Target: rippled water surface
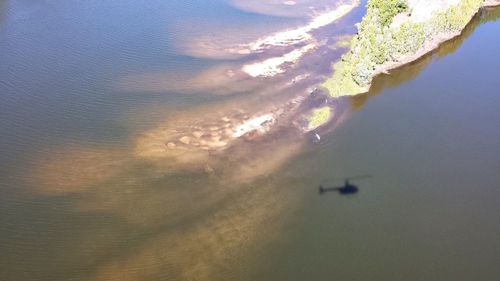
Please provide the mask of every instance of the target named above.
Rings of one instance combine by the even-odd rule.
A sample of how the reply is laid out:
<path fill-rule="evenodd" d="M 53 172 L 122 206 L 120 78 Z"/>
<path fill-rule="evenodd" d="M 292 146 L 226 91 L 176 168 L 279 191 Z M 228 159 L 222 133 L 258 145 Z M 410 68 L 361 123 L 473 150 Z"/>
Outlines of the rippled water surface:
<path fill-rule="evenodd" d="M 363 13 L 362 6 L 353 9 L 349 14 L 308 33 L 312 37 L 292 45 L 255 47 L 250 44 L 271 34 L 308 26 L 314 18 L 351 2 L 318 0 L 298 1 L 191 0 L 187 1 L 5 1 L 0 1 L 0 271 L 2 280 L 475 280 L 499 280 L 500 240 L 500 116 L 497 80 L 500 75 L 500 22 L 498 9 L 483 11 L 468 27 L 464 34 L 414 63 L 377 78 L 369 94 L 327 102 L 334 107 L 334 120 L 319 132 L 322 142 L 314 143 L 310 135 L 296 129 L 303 110 L 322 102 L 322 98 L 300 98 L 329 74 L 331 64 L 344 50 L 337 44 L 349 38 Z M 218 132 L 241 119 L 268 112 L 288 111 L 268 134 L 231 142 L 227 148 L 207 152 L 176 142 L 170 144 L 170 136 L 196 135 L 197 130 Z M 242 66 L 281 56 L 312 43 L 315 48 L 287 66 L 283 73 L 270 77 L 249 77 Z M 354 181 L 361 191 L 350 198 L 331 193 L 318 196 L 318 185 L 337 186 L 345 176 L 371 175 Z M 160 152 L 175 144 L 175 153 Z"/>

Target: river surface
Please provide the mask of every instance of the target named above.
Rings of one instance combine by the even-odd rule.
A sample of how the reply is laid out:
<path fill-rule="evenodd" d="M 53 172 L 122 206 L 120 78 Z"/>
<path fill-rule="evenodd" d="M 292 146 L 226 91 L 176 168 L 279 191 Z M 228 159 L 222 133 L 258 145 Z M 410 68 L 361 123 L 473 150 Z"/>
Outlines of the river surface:
<path fill-rule="evenodd" d="M 342 43 L 352 35 L 363 13 L 363 3 L 331 22 L 314 21 L 350 2 L 318 0 L 300 1 L 191 0 L 187 1 L 4 1 L 0 2 L 0 277 L 5 281 L 58 280 L 371 280 L 500 280 L 500 96 L 497 91 L 500 74 L 500 9 L 486 10 L 476 17 L 461 36 L 442 45 L 439 49 L 413 63 L 376 78 L 369 94 L 333 100 L 308 93 L 330 73 L 330 66 L 345 50 Z M 269 113 L 276 118 L 266 130 L 234 141 L 223 132 Z M 331 123 L 311 133 L 302 131 L 303 114 L 324 103 L 333 108 Z M 267 76 L 244 70 L 271 58 L 290 59 L 295 50 L 304 50 L 296 60 L 288 60 Z M 340 186 L 347 176 L 359 187 L 359 193 L 351 197 L 332 192 L 318 195 L 318 186 Z M 273 45 L 262 38 L 288 30 L 300 30 L 287 40 Z M 322 135 L 317 143 L 314 133 Z"/>

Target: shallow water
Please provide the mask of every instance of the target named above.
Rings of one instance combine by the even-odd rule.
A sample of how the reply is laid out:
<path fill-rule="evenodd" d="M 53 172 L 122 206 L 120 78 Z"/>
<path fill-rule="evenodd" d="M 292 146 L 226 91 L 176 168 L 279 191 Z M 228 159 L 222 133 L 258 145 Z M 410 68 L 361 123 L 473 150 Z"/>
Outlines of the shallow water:
<path fill-rule="evenodd" d="M 496 263 L 500 258 L 500 188 L 500 140 L 497 86 L 494 82 L 500 74 L 498 9 L 484 13 L 471 24 L 464 35 L 448 43 L 429 56 L 376 79 L 373 90 L 366 95 L 335 101 L 336 117 L 322 133 L 319 145 L 284 121 L 267 137 L 239 141 L 225 151 L 157 159 L 136 157 L 143 136 L 162 128 L 182 130 L 241 108 L 247 115 L 273 106 L 279 107 L 326 76 L 330 62 L 343 51 L 329 49 L 339 35 L 351 34 L 363 8 L 315 32 L 317 42 L 333 37 L 279 77 L 258 80 L 224 74 L 245 64 L 288 52 L 288 48 L 276 48 L 241 56 L 224 50 L 278 31 L 305 25 L 313 13 L 294 8 L 285 13 L 274 14 L 273 1 L 191 1 L 151 1 L 146 4 L 111 1 L 60 2 L 5 1 L 0 4 L 0 127 L 3 135 L 0 144 L 0 271 L 6 280 L 429 280 L 498 280 L 500 273 Z M 356 182 L 361 193 L 347 198 L 331 193 L 318 196 L 317 185 L 339 185 L 343 176 L 372 175 Z M 305 72 L 312 76 L 290 87 L 289 80 Z M 322 12 L 327 1 L 306 1 Z"/>

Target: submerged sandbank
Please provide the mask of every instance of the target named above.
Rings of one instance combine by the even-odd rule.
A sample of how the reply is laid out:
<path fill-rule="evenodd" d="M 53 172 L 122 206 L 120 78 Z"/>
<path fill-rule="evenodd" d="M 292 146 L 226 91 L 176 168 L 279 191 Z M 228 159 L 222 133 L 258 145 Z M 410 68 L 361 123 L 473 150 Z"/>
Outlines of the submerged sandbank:
<path fill-rule="evenodd" d="M 281 136 L 297 133 L 303 137 L 292 137 L 300 144 L 308 135 L 303 133 L 310 131 L 306 117 L 320 102 L 322 106 L 332 106 L 325 97 L 311 90 L 320 82 L 327 71 L 329 57 L 339 54 L 328 47 L 327 38 L 320 39 L 313 31 L 329 25 L 346 15 L 359 5 L 359 1 L 354 1 L 350 4 L 342 4 L 330 11 L 322 13 L 312 19 L 306 26 L 273 34 L 248 44 L 241 45 L 240 51 L 244 49 L 256 54 L 250 62 L 244 62 L 239 66 L 236 62 L 227 68 L 216 70 L 216 76 L 205 75 L 178 86 L 175 82 L 170 83 L 159 82 L 159 87 L 176 85 L 178 89 L 188 88 L 192 81 L 201 90 L 204 84 L 208 90 L 214 93 L 234 85 L 243 95 L 215 104 L 198 108 L 173 116 L 166 122 L 140 135 L 135 142 L 134 154 L 139 158 L 151 161 L 167 169 L 204 169 L 208 171 L 217 170 L 214 163 L 237 150 L 254 145 L 263 145 L 268 135 Z M 332 119 L 339 119 L 344 110 L 332 110 Z M 245 152 L 244 158 L 250 156 L 263 156 Z M 296 149 L 288 150 L 291 155 L 296 154 Z M 275 147 L 284 144 L 280 142 L 273 142 Z M 244 91 L 252 86 L 250 94 Z M 324 69 L 316 70 L 320 64 Z M 322 66 L 319 61 L 326 61 Z M 209 79 L 214 76 L 219 79 Z M 317 124 L 316 128 L 324 124 Z"/>
<path fill-rule="evenodd" d="M 313 18 L 314 19 L 305 26 L 299 28 L 276 33 L 270 36 L 258 40 L 247 45 L 250 51 L 260 51 L 264 50 L 270 46 L 285 46 L 292 45 L 306 41 L 312 38 L 311 32 L 316 29 L 329 25 L 346 15 L 359 5 L 359 1 L 355 1 L 351 4 L 342 5 L 331 11 L 319 15 Z"/>
<path fill-rule="evenodd" d="M 312 11 L 306 15 L 307 21 L 301 20 L 302 24 L 294 23 L 297 27 L 288 28 L 279 24 L 271 26 L 259 24 L 253 28 L 242 30 L 233 24 L 229 27 L 221 26 L 216 28 L 221 32 L 208 34 L 201 33 L 200 31 L 186 30 L 177 31 L 183 33 L 191 33 L 196 34 L 187 41 L 177 43 L 179 51 L 194 57 L 198 57 L 220 59 L 231 59 L 244 58 L 252 55 L 259 54 L 266 55 L 269 50 L 277 50 L 302 44 L 307 44 L 314 43 L 314 37 L 312 33 L 316 30 L 331 24 L 348 14 L 359 5 L 360 0 L 353 0 L 351 3 L 339 5 L 318 11 Z"/>

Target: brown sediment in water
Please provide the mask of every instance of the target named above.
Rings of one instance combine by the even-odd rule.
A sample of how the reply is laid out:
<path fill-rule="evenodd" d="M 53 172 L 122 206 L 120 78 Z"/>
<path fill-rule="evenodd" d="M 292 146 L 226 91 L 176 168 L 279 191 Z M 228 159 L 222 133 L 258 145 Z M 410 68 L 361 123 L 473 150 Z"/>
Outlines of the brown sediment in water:
<path fill-rule="evenodd" d="M 127 247 L 114 247 L 111 255 L 95 248 L 95 243 L 86 236 L 73 239 L 78 248 L 95 254 L 94 270 L 88 280 L 140 280 L 144 279 L 189 280 L 221 280 L 221 275 L 233 273 L 236 265 L 243 262 L 267 243 L 278 238 L 281 229 L 296 206 L 295 202 L 300 196 L 291 197 L 286 189 L 266 181 L 267 177 L 287 163 L 289 159 L 299 154 L 308 142 L 307 135 L 294 123 L 306 106 L 309 94 L 307 88 L 311 83 L 308 72 L 300 69 L 296 72 L 265 82 L 270 87 L 257 91 L 251 96 L 229 97 L 227 101 L 219 102 L 176 113 L 160 124 L 133 139 L 133 150 L 127 154 L 110 148 L 78 148 L 82 153 L 73 154 L 71 149 L 53 150 L 56 159 L 43 163 L 40 174 L 45 175 L 47 183 L 71 181 L 55 188 L 46 188 L 45 193 L 56 195 L 61 191 L 79 194 L 71 203 L 75 210 L 84 214 L 108 215 L 130 226 L 130 232 L 116 238 L 110 233 L 103 233 L 110 238 L 127 240 Z M 227 83 L 237 85 L 242 76 L 237 73 L 229 75 L 223 67 L 190 81 L 198 81 L 194 89 L 214 89 Z M 186 174 L 204 179 L 188 183 L 173 180 Z M 260 88 L 251 79 L 248 88 Z M 164 83 L 151 87 L 161 92 Z M 186 89 L 192 86 L 185 84 L 176 87 Z M 195 185 L 211 183 L 209 187 Z M 209 80 L 217 76 L 215 83 Z M 156 188 L 148 187 L 151 182 Z M 56 173 L 63 170 L 63 175 Z"/>
<path fill-rule="evenodd" d="M 60 152 L 62 160 L 56 160 L 45 168 L 51 172 L 42 172 L 50 178 L 45 182 L 64 181 L 71 177 L 79 184 L 45 189 L 45 194 L 57 195 L 61 189 L 79 194 L 71 203 L 74 210 L 84 215 L 110 216 L 131 227 L 117 231 L 104 231 L 69 239 L 91 260 L 85 268 L 90 280 L 211 280 L 221 280 L 241 269 L 238 264 L 244 263 L 269 243 L 283 239 L 279 236 L 297 205 L 300 196 L 290 195 L 289 190 L 265 180 L 272 174 L 301 152 L 308 141 L 307 136 L 292 123 L 309 95 L 304 86 L 297 86 L 307 73 L 291 78 L 287 78 L 282 89 L 290 89 L 274 95 L 272 90 L 251 98 L 247 96 L 178 113 L 134 140 L 133 155 L 122 158 L 124 152 L 106 148 L 78 156 L 64 150 Z M 192 176 L 209 177 L 211 187 L 188 186 L 173 182 L 161 183 L 165 177 L 174 178 L 186 171 Z M 141 172 L 135 171 L 137 162 L 147 167 Z M 76 159 L 78 164 L 79 169 L 66 168 Z M 124 247 L 109 246 L 114 243 L 127 243 Z M 155 188 L 147 188 L 149 182 L 154 182 Z M 59 169 L 65 172 L 63 176 L 56 174 Z M 184 210 L 192 204 L 193 210 Z M 92 149 L 78 148 L 83 151 Z"/>
<path fill-rule="evenodd" d="M 100 184 L 111 178 L 121 172 L 125 163 L 127 162 L 124 151 L 113 148 L 97 147 L 99 148 L 88 148 L 75 145 L 67 147 L 44 151 L 39 155 L 38 160 L 33 163 L 33 175 L 29 177 L 31 184 L 36 192 L 49 193 L 69 193 L 82 192 L 94 185 Z"/>
<path fill-rule="evenodd" d="M 285 209 L 293 208 L 292 200 L 282 200 L 287 196 L 286 192 L 269 183 L 254 184 L 259 177 L 268 175 L 296 153 L 301 144 L 300 140 L 288 138 L 287 142 L 281 142 L 278 150 L 269 151 L 271 143 L 266 141 L 254 143 L 245 150 L 233 148 L 229 162 L 220 159 L 213 180 L 213 189 L 181 185 L 176 189 L 175 177 L 169 177 L 164 188 L 150 187 L 147 183 L 162 180 L 162 176 L 152 180 L 150 168 L 138 173 L 134 167 L 131 159 L 113 161 L 122 152 L 105 149 L 91 149 L 79 147 L 80 153 L 72 153 L 74 147 L 58 156 L 43 168 L 45 178 L 44 183 L 65 182 L 71 175 L 78 184 L 71 183 L 55 189 L 45 189 L 43 194 L 60 196 L 60 192 L 79 194 L 67 204 L 82 214 L 115 217 L 131 225 L 131 233 L 120 233 L 119 238 L 113 238 L 111 233 L 104 232 L 96 234 L 95 240 L 86 235 L 69 239 L 90 258 L 96 258 L 98 262 L 89 262 L 96 271 L 89 280 L 139 280 L 157 277 L 205 280 L 218 280 L 219 272 L 230 272 L 235 262 L 241 262 L 245 256 L 263 246 L 262 240 L 268 241 L 279 233 L 279 229 L 286 220 Z M 127 247 L 112 248 L 114 254 L 105 254 L 108 245 L 99 239 L 127 239 Z M 192 210 L 180 212 L 187 204 L 195 204 Z M 256 168 L 258 158 L 265 161 L 265 165 Z M 175 227 L 187 220 L 194 220 L 184 227 Z M 132 166 L 133 174 L 128 173 L 124 166 Z M 70 168 L 72 172 L 68 173 L 67 167 L 73 162 L 78 164 Z M 81 170 L 84 176 L 80 178 L 73 172 Z M 94 177 L 89 176 L 97 170 L 101 173 Z M 94 246 L 103 244 L 104 250 Z M 278 216 L 280 223 L 276 223 Z"/>
<path fill-rule="evenodd" d="M 286 193 L 266 184 L 257 188 L 251 188 L 240 191 L 240 196 L 232 198 L 232 203 L 204 216 L 204 219 L 188 227 L 172 230 L 156 230 L 152 228 L 153 234 L 136 245 L 131 245 L 129 251 L 98 265 L 95 274 L 88 280 L 140 280 L 160 278 L 176 280 L 220 280 L 220 277 L 233 272 L 236 264 L 245 261 L 244 257 L 264 246 L 261 241 L 268 241 L 273 237 L 278 238 L 277 235 L 286 219 L 283 215 L 284 210 L 293 206 L 289 201 L 286 207 L 282 200 Z M 280 220 L 276 221 L 279 216 Z"/>
<path fill-rule="evenodd" d="M 113 85 L 121 91 L 134 92 L 158 92 L 175 91 L 181 93 L 194 93 L 201 92 L 216 95 L 225 95 L 253 91 L 258 91 L 262 84 L 261 80 L 250 77 L 245 73 L 241 71 L 241 66 L 237 65 L 225 64 L 227 65 L 219 65 L 200 71 L 193 76 L 193 73 L 188 71 L 163 72 L 132 74 L 128 75 L 122 78 Z"/>
<path fill-rule="evenodd" d="M 119 234 L 113 228 L 66 238 L 84 253 L 81 255 L 95 260 L 85 265 L 85 270 L 90 271 L 88 280 L 151 280 L 160 278 L 178 280 L 220 280 L 221 276 L 232 273 L 239 263 L 243 262 L 254 253 L 278 237 L 299 196 L 291 196 L 288 191 L 269 181 L 255 181 L 258 177 L 268 175 L 275 165 L 280 166 L 300 147 L 302 141 L 286 137 L 288 141 L 280 143 L 279 149 L 272 151 L 267 150 L 272 144 L 266 141 L 254 143 L 245 150 L 232 149 L 229 162 L 220 161 L 228 165 L 219 167 L 211 188 L 188 185 L 180 182 L 177 188 L 173 177 L 168 177 L 167 188 L 150 187 L 147 181 L 152 181 L 149 169 L 143 174 L 137 172 L 131 175 L 111 169 L 104 177 L 83 181 L 77 186 L 86 188 L 71 189 L 79 195 L 67 203 L 81 214 L 119 218 L 121 226 Z M 85 165 L 78 165 L 79 168 L 91 166 L 101 169 L 110 168 L 99 164 L 103 157 L 94 157 L 95 153 L 102 156 L 107 153 L 105 149 L 101 151 L 80 148 L 84 157 L 67 153 L 64 158 L 85 158 Z M 125 247 L 116 247 L 117 239 L 127 240 Z M 256 157 L 267 163 L 261 167 L 257 167 Z M 193 208 L 185 209 L 186 204 L 192 204 Z M 67 161 L 56 161 L 66 165 Z M 56 194 L 60 191 L 47 190 Z M 103 249 L 95 246 L 102 245 Z"/>
<path fill-rule="evenodd" d="M 168 120 L 141 134 L 135 141 L 134 155 L 139 159 L 152 162 L 159 170 L 166 172 L 180 170 L 203 171 L 215 171 L 215 175 L 221 170 L 228 155 L 240 155 L 245 161 L 233 162 L 232 170 L 246 170 L 245 176 L 236 177 L 243 181 L 248 181 L 255 177 L 271 172 L 285 162 L 286 154 L 295 155 L 304 141 L 303 132 L 307 132 L 304 113 L 317 106 L 339 106 L 330 103 L 328 98 L 322 95 L 321 90 L 315 90 L 310 86 L 322 80 L 321 73 L 313 74 L 306 72 L 311 65 L 305 64 L 296 69 L 288 70 L 284 75 L 260 80 L 261 86 L 260 90 L 251 94 L 226 98 L 226 100 L 182 111 L 170 116 Z M 276 152 L 276 159 L 266 158 L 266 154 L 254 153 L 246 149 L 255 145 L 265 145 L 264 151 Z M 280 142 L 283 136 L 290 132 L 296 132 L 295 143 Z M 268 160 L 265 165 L 255 166 L 255 171 L 250 173 L 251 162 L 263 158 Z M 322 58 L 327 46 L 323 46 L 323 52 L 311 54 L 307 56 L 313 62 Z M 335 114 L 342 114 L 342 110 L 334 109 Z M 279 150 L 281 146 L 291 148 Z M 268 138 L 273 135 L 275 139 Z M 298 147 L 296 143 L 302 143 Z"/>
<path fill-rule="evenodd" d="M 204 110 L 199 108 L 171 116 L 167 122 L 142 134 L 135 142 L 135 155 L 139 158 L 154 162 L 164 170 L 205 168 L 207 163 L 221 155 L 241 139 L 253 139 L 263 136 L 280 126 L 296 127 L 297 110 L 310 93 L 310 88 L 303 85 L 318 83 L 322 80 L 320 75 L 306 71 L 311 67 L 303 56 L 312 50 L 321 48 L 322 52 L 310 61 L 315 64 L 319 64 L 318 58 L 323 57 L 326 47 L 323 42 L 320 47 L 315 41 L 283 55 L 245 64 L 236 70 L 234 66 L 211 69 L 204 72 L 192 79 L 175 79 L 176 81 L 162 81 L 161 77 L 152 77 L 158 82 L 157 86 L 150 86 L 146 77 L 124 79 L 120 86 L 136 90 L 152 88 L 159 91 L 166 86 L 180 90 L 202 90 L 217 93 L 236 93 L 239 86 L 242 93 L 251 88 L 253 97 L 247 97 L 237 100 L 231 99 L 223 105 L 219 103 Z M 309 39 L 311 31 L 328 25 L 345 15 L 358 5 L 360 1 L 353 1 L 352 3 L 339 5 L 335 9 L 316 16 L 306 25 L 299 28 L 277 33 L 245 45 L 253 52 L 269 51 L 269 48 L 302 42 L 305 35 Z"/>
<path fill-rule="evenodd" d="M 234 99 L 226 104 L 217 104 L 194 109 L 190 112 L 183 112 L 173 117 L 161 126 L 152 129 L 138 138 L 135 143 L 135 156 L 139 159 L 150 162 L 158 169 L 158 173 L 166 174 L 182 170 L 204 172 L 226 183 L 247 183 L 272 173 L 281 167 L 292 157 L 300 153 L 305 145 L 312 144 L 308 131 L 304 113 L 318 105 L 334 107 L 330 123 L 314 130 L 321 133 L 327 132 L 341 121 L 346 112 L 342 103 L 338 102 L 332 103 L 325 97 L 318 96 L 317 100 L 306 94 L 300 94 L 292 98 L 285 94 L 273 101 L 266 99 L 265 105 L 258 99 L 253 102 L 246 99 L 235 108 L 236 103 Z"/>
<path fill-rule="evenodd" d="M 267 64 L 268 60 L 250 65 L 255 66 L 259 71 L 252 76 L 268 75 L 272 77 L 256 78 L 240 76 L 243 72 L 233 72 L 234 86 L 239 79 L 249 79 L 249 81 L 258 81 L 259 89 L 249 94 L 228 98 L 224 101 L 189 109 L 170 116 L 168 120 L 142 134 L 134 141 L 135 145 L 134 153 L 138 158 L 153 162 L 165 171 L 179 169 L 191 169 L 196 170 L 205 169 L 207 164 L 213 166 L 214 159 L 223 158 L 229 148 L 242 145 L 248 140 L 256 141 L 282 127 L 303 131 L 304 125 L 299 119 L 304 119 L 303 112 L 308 112 L 314 105 L 302 106 L 303 101 L 314 100 L 313 96 L 321 96 L 321 91 L 312 91 L 314 85 L 322 81 L 324 73 L 313 68 L 322 63 L 331 50 L 324 44 L 317 47 L 314 52 L 308 52 L 314 45 L 306 45 L 299 53 L 302 58 L 298 63 L 294 61 L 299 59 L 294 57 L 292 64 L 297 63 L 297 67 L 287 67 L 285 72 L 281 75 L 274 75 L 268 66 L 280 72 L 285 70 L 280 68 L 282 64 L 288 64 L 288 59 L 280 60 L 276 63 Z M 215 83 L 211 81 L 214 85 L 221 84 L 220 80 Z M 325 96 L 321 102 L 329 100 Z M 228 87 L 222 83 L 220 87 Z M 329 53 L 330 56 L 339 54 Z"/>
<path fill-rule="evenodd" d="M 220 184 L 211 188 L 214 199 L 207 205 L 204 193 L 198 198 L 198 193 L 203 193 L 207 188 L 191 188 L 191 199 L 175 197 L 172 201 L 164 200 L 176 192 L 167 191 L 176 187 L 171 185 L 167 188 L 151 187 L 143 183 L 133 187 L 133 193 L 123 191 L 122 177 L 116 177 L 113 184 L 109 182 L 111 191 L 97 188 L 66 202 L 68 206 L 79 207 L 83 204 L 94 204 L 97 209 L 68 209 L 66 216 L 92 217 L 94 222 L 100 218 L 114 218 L 110 220 L 105 219 L 106 226 L 98 225 L 96 229 L 83 224 L 77 235 L 63 238 L 65 242 L 74 245 L 73 251 L 82 258 L 83 265 L 75 267 L 87 271 L 88 280 L 219 280 L 227 274 L 233 273 L 238 264 L 243 263 L 253 254 L 272 240 L 277 238 L 287 220 L 290 210 L 296 207 L 287 190 L 279 188 L 278 184 L 265 181 L 257 184 L 229 185 Z M 189 203 L 191 214 L 186 217 L 176 213 L 181 205 L 169 204 L 174 200 L 180 200 L 184 207 Z M 72 205 L 77 198 L 80 203 L 75 206 Z M 108 196 L 107 200 L 95 200 Z M 185 188 L 190 186 L 179 186 Z"/>
<path fill-rule="evenodd" d="M 182 111 L 175 115 L 170 117 L 167 121 L 144 133 L 136 140 L 135 153 L 138 157 L 146 159 L 171 159 L 180 163 L 185 162 L 200 162 L 211 153 L 223 151 L 229 147 L 238 139 L 248 139 L 265 134 L 284 120 L 300 106 L 300 102 L 308 94 L 305 92 L 304 75 L 291 78 L 287 77 L 278 78 L 268 82 L 261 81 L 261 90 L 248 95 L 232 97 L 220 102 L 213 103 Z M 192 155 L 193 159 L 189 159 Z"/>
<path fill-rule="evenodd" d="M 259 102 L 255 103 L 259 107 L 259 111 L 254 109 L 251 102 L 246 102 L 238 107 L 234 101 L 224 104 L 218 104 L 214 106 L 208 106 L 203 109 L 198 108 L 190 112 L 185 112 L 173 117 L 162 125 L 140 136 L 136 142 L 135 155 L 142 159 L 151 160 L 166 169 L 178 169 L 182 167 L 190 169 L 197 169 L 204 168 L 206 163 L 213 158 L 224 157 L 228 149 L 236 145 L 240 146 L 254 142 L 268 134 L 272 129 L 290 114 L 300 106 L 300 96 L 279 105 L 268 103 L 264 106 Z"/>
<path fill-rule="evenodd" d="M 299 68 L 283 76 L 264 81 L 258 78 L 250 78 L 239 71 L 233 71 L 236 65 L 225 65 L 204 71 L 192 79 L 173 86 L 179 89 L 187 88 L 197 90 L 217 89 L 227 87 L 227 92 L 235 92 L 232 85 L 254 90 L 259 89 L 250 96 L 242 96 L 180 112 L 169 117 L 167 121 L 141 134 L 133 140 L 133 148 L 131 153 L 109 148 L 58 148 L 47 154 L 34 169 L 35 189 L 49 194 L 66 193 L 75 193 L 82 194 L 82 199 L 77 205 L 80 210 L 85 212 L 98 211 L 109 212 L 130 222 L 140 224 L 160 221 L 163 214 L 148 214 L 148 206 L 142 206 L 143 213 L 126 207 L 135 204 L 138 195 L 133 190 L 142 182 L 184 172 L 207 175 L 220 183 L 227 185 L 249 184 L 271 174 L 300 152 L 308 140 L 297 120 L 301 118 L 301 112 L 311 109 L 308 105 L 304 106 L 304 101 L 309 99 L 308 87 L 312 82 L 321 80 Z M 143 83 L 136 83 L 136 88 L 129 83 L 131 79 L 125 79 L 121 86 L 129 87 L 133 90 L 138 90 L 144 87 L 163 92 L 165 85 L 161 83 L 151 86 L 146 76 L 140 77 Z M 128 170 L 145 164 L 148 168 L 144 174 L 130 177 L 126 175 Z M 172 206 L 178 206 L 179 196 L 169 193 Z M 316 28 L 324 24 L 320 19 L 310 23 L 309 28 Z M 153 80 L 159 81 L 164 77 L 160 75 Z M 215 201 L 205 200 L 211 204 Z"/>

